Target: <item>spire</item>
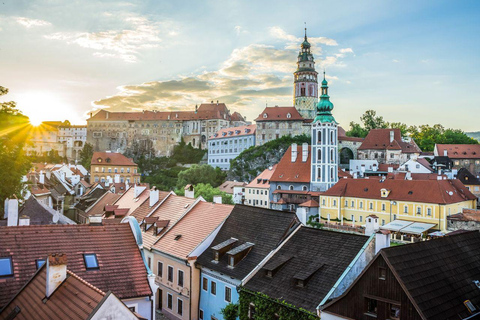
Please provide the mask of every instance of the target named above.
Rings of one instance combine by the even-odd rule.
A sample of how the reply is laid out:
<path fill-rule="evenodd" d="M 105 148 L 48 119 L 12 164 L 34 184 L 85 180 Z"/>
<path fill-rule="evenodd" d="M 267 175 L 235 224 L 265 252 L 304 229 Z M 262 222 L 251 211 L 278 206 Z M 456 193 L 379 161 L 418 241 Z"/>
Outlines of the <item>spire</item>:
<path fill-rule="evenodd" d="M 305 26 L 305 41 L 307 41 L 307 33 L 306 22 L 304 22 Z"/>
<path fill-rule="evenodd" d="M 334 107 L 333 103 L 329 100 L 330 98 L 328 94 L 328 83 L 326 79 L 325 70 L 324 71 L 324 78 L 322 82 L 320 100 L 316 107 L 317 107 L 317 115 L 314 121 L 315 122 L 319 121 L 322 122 L 336 122 L 331 112 L 332 111 Z"/>

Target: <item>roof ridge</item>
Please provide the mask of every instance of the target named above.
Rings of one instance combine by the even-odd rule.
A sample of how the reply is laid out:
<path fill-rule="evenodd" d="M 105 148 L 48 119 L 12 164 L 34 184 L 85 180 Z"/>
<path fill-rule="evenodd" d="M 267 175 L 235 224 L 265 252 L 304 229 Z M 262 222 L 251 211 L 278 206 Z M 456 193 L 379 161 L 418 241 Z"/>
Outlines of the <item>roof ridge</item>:
<path fill-rule="evenodd" d="M 84 280 L 84 279 L 77 275 L 73 272 L 67 269 L 67 273 L 75 278 L 87 286 L 96 291 L 104 296 L 107 294 L 101 290 L 88 282 Z"/>

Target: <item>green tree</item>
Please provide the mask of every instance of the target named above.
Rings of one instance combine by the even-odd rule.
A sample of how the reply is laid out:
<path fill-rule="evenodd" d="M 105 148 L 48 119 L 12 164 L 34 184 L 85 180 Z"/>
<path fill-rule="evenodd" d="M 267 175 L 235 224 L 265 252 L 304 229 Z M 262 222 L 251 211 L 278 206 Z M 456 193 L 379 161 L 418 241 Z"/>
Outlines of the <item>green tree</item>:
<path fill-rule="evenodd" d="M 388 122 L 385 121 L 382 116 L 378 116 L 376 115 L 376 111 L 372 110 L 368 110 L 359 118 L 362 122 L 365 129 L 369 131 L 373 129 L 382 128 L 388 128 Z"/>
<path fill-rule="evenodd" d="M 239 305 L 237 304 L 229 303 L 229 304 L 224 307 L 226 308 L 222 308 L 220 312 L 225 320 L 236 320 L 239 314 Z"/>
<path fill-rule="evenodd" d="M 28 131 L 31 127 L 29 124 L 28 117 L 24 116 L 16 107 L 16 103 L 12 101 L 0 103 L 0 166 L 3 170 L 0 171 L 0 208 L 3 213 L 4 202 L 6 198 L 11 198 L 14 194 L 18 199 L 23 199 L 24 184 L 22 181 L 23 176 L 26 175 L 31 166 L 30 160 L 25 153 L 24 147 L 28 140 Z M 8 89 L 0 86 L 0 96 L 4 95 L 8 93 Z"/>
<path fill-rule="evenodd" d="M 81 151 L 80 152 L 80 164 L 88 170 L 90 170 L 91 160 L 93 156 L 93 145 L 89 143 L 85 143 L 85 144 Z"/>
<path fill-rule="evenodd" d="M 368 133 L 368 131 L 359 124 L 354 122 L 355 121 L 351 121 L 350 124 L 351 129 L 345 133 L 347 134 L 345 135 L 352 137 L 356 137 L 365 138 Z"/>
<path fill-rule="evenodd" d="M 233 200 L 232 195 L 228 194 L 225 192 L 221 191 L 217 188 L 212 187 L 210 184 L 201 183 L 197 183 L 199 184 L 194 185 L 194 194 L 195 198 L 201 196 L 208 202 L 213 202 L 213 197 L 219 195 L 222 197 L 222 203 L 227 204 L 234 204 Z M 184 188 L 179 189 L 174 192 L 178 195 L 184 195 Z"/>
<path fill-rule="evenodd" d="M 191 184 L 195 185 L 201 183 L 209 184 L 214 187 L 218 187 L 224 181 L 226 177 L 226 173 L 219 168 L 214 168 L 208 164 L 200 165 L 194 164 L 188 169 L 179 173 L 178 176 L 177 189 L 183 189 L 187 184 Z"/>

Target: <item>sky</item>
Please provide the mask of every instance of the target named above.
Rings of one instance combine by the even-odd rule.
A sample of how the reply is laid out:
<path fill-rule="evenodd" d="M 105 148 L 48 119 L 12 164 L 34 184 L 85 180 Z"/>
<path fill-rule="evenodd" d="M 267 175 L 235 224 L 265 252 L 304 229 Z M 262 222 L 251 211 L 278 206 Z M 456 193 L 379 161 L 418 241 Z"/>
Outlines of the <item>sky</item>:
<path fill-rule="evenodd" d="M 235 0 L 201 1 L 120 1 L 0 0 L 0 85 L 11 90 L 0 101 L 16 101 L 19 108 L 35 122 L 46 120 L 68 120 L 76 124 L 85 124 L 90 113 L 103 107 L 111 111 L 165 110 L 193 110 L 196 104 L 218 100 L 227 104 L 230 110 L 240 112 L 252 122 L 266 106 L 293 106 L 293 73 L 306 22 L 309 40 L 312 44 L 318 72 L 326 70 L 336 120 L 347 129 L 350 121 L 358 121 L 365 110 L 374 109 L 387 120 L 415 125 L 439 123 L 466 131 L 477 131 L 480 107 L 480 1 L 408 0 L 404 1 L 382 0 L 361 1 L 325 0 L 282 1 Z"/>

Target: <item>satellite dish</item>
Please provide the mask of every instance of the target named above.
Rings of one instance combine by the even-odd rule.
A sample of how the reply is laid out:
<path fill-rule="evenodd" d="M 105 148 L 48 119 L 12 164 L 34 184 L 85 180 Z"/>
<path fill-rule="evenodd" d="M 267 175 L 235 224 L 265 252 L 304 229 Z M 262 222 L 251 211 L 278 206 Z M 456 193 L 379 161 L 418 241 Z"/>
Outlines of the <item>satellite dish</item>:
<path fill-rule="evenodd" d="M 453 192 L 451 191 L 450 190 L 448 194 L 451 196 L 453 195 Z"/>

